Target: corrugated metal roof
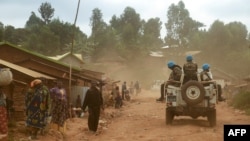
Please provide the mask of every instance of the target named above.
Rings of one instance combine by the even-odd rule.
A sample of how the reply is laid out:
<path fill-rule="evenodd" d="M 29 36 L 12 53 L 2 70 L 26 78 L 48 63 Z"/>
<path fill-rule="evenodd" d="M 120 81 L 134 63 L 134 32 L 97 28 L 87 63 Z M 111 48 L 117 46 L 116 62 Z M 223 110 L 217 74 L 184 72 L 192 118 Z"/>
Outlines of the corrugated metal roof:
<path fill-rule="evenodd" d="M 32 77 L 36 78 L 43 77 L 47 79 L 56 79 L 56 78 L 40 73 L 26 68 L 19 66 L 9 62 L 5 61 L 1 59 L 0 60 L 0 64 L 1 64 L 12 69 L 16 70 Z"/>
<path fill-rule="evenodd" d="M 48 58 L 59 61 L 60 60 L 66 57 L 71 55 L 71 53 L 69 52 L 66 53 L 61 55 L 52 56 L 48 57 Z M 83 60 L 81 54 L 72 54 L 72 56 L 76 57 L 79 61 L 83 62 Z"/>

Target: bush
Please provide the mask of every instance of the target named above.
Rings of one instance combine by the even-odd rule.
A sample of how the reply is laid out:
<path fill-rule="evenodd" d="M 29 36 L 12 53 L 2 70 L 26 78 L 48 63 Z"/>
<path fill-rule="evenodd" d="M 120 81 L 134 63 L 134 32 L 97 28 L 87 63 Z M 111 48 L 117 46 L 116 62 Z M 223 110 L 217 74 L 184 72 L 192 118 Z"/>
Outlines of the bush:
<path fill-rule="evenodd" d="M 234 96 L 232 100 L 232 105 L 233 107 L 238 109 L 245 110 L 247 113 L 247 110 L 250 114 L 250 101 L 249 103 L 250 99 L 250 92 L 248 91 L 243 91 L 239 93 Z"/>

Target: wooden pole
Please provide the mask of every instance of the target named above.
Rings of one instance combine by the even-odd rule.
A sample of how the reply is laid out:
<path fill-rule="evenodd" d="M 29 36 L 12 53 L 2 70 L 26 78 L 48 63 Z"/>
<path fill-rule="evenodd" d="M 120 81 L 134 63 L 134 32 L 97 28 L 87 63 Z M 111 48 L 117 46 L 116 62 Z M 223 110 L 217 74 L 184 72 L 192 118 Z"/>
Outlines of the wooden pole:
<path fill-rule="evenodd" d="M 74 22 L 73 27 L 72 43 L 72 44 L 70 52 L 70 56 L 74 55 L 73 54 L 74 41 L 76 24 L 77 19 L 78 15 L 79 8 L 80 2 L 80 0 L 78 0 L 77 10 L 76 13 Z M 69 101 L 68 103 L 70 107 L 70 111 L 72 108 L 70 103 L 71 101 L 71 87 L 72 83 L 71 85 L 72 73 L 72 58 L 70 58 L 70 69 L 69 74 L 70 72 L 69 77 L 69 98 L 68 102 Z M 71 111 L 70 113 L 70 119 L 71 117 Z"/>

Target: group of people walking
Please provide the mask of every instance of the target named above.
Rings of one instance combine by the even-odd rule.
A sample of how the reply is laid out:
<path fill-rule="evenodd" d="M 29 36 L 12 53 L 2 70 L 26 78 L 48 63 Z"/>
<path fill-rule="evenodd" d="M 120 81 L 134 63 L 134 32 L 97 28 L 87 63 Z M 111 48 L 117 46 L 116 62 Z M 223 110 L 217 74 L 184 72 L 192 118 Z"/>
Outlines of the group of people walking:
<path fill-rule="evenodd" d="M 69 118 L 69 110 L 66 91 L 63 87 L 62 81 L 57 81 L 56 86 L 50 89 L 45 85 L 44 79 L 34 79 L 30 84 L 25 96 L 26 116 L 26 124 L 29 129 L 30 139 L 37 139 L 37 134 L 39 130 L 43 130 L 48 123 L 48 117 L 51 117 L 51 122 L 57 124 L 58 128 L 64 126 L 65 121 Z M 85 98 L 81 107 L 82 111 L 86 113 L 87 109 L 89 114 L 88 119 L 88 125 L 89 131 L 94 133 L 97 131 L 100 114 L 101 109 L 104 110 L 102 93 L 100 88 L 98 90 L 97 83 L 93 81 L 89 89 L 87 90 Z M 172 71 L 168 79 L 169 80 L 180 81 L 181 77 L 183 71 L 185 75 L 183 84 L 191 80 L 198 80 L 197 76 L 198 68 L 197 63 L 193 62 L 193 58 L 190 54 L 186 58 L 187 62 L 183 65 L 183 69 L 173 61 L 169 61 L 166 66 Z M 116 83 L 112 91 L 113 98 L 115 102 L 115 108 L 118 108 L 122 106 L 127 94 L 134 94 L 134 91 L 137 95 L 140 91 L 140 86 L 137 80 L 134 84 L 132 81 L 128 87 L 126 81 L 121 85 L 121 91 Z M 6 97 L 0 87 L 0 131 L 1 135 L 6 134 L 8 129 L 7 125 L 6 101 Z M 210 65 L 206 63 L 201 66 L 203 70 L 200 74 L 201 81 L 209 81 L 214 79 L 209 75 Z M 173 83 L 170 81 L 168 81 L 161 84 L 161 97 L 156 101 L 160 101 L 164 100 L 164 87 L 170 84 L 174 85 L 178 85 L 178 83 Z M 221 95 L 219 91 L 219 101 L 225 100 Z M 221 88 L 220 84 L 215 86 L 216 87 Z"/>
<path fill-rule="evenodd" d="M 25 107 L 26 119 L 25 121 L 28 135 L 30 140 L 37 140 L 39 131 L 42 133 L 49 124 L 57 125 L 57 130 L 64 127 L 66 121 L 70 116 L 70 107 L 68 106 L 68 102 L 66 90 L 63 86 L 62 81 L 57 81 L 54 87 L 50 88 L 46 85 L 46 80 L 42 78 L 39 78 L 32 81 L 28 86 L 25 92 Z M 103 109 L 104 110 L 103 104 L 103 100 L 101 92 L 97 85 L 97 82 L 91 82 L 91 87 L 87 90 L 85 98 L 82 105 L 79 105 L 83 112 L 87 112 L 87 110 L 89 114 L 88 119 L 88 127 L 90 131 L 95 133 L 97 131 L 99 118 L 100 114 L 100 110 Z M 3 92 L 1 86 L 0 89 L 0 141 L 8 141 L 8 124 L 6 96 Z"/>
<path fill-rule="evenodd" d="M 186 62 L 183 66 L 183 68 L 178 65 L 173 61 L 168 61 L 167 65 L 168 67 L 172 72 L 171 72 L 167 82 L 162 83 L 161 86 L 160 94 L 160 98 L 156 99 L 158 101 L 163 101 L 164 99 L 164 87 L 167 87 L 167 85 L 178 85 L 180 84 L 173 82 L 176 81 L 180 81 L 182 73 L 183 70 L 184 76 L 183 84 L 191 80 L 198 80 L 197 74 L 198 72 L 198 67 L 197 63 L 193 61 L 193 56 L 191 55 L 187 55 L 186 58 Z M 210 69 L 210 65 L 208 63 L 204 63 L 202 66 L 202 72 L 200 73 L 200 77 L 201 81 L 210 81 L 213 79 L 209 74 Z M 215 86 L 218 90 L 218 99 L 219 101 L 223 101 L 226 99 L 222 97 L 222 92 L 221 85 L 217 84 L 215 84 Z"/>
<path fill-rule="evenodd" d="M 122 93 L 122 99 L 125 100 L 126 93 L 127 94 L 132 94 L 133 96 L 134 92 L 136 96 L 140 91 L 140 86 L 139 81 L 136 81 L 135 84 L 132 80 L 130 84 L 131 85 L 127 85 L 127 83 L 125 80 L 122 85 L 122 91 L 121 89 Z"/>
<path fill-rule="evenodd" d="M 37 132 L 45 127 L 47 123 L 46 120 L 48 116 L 51 116 L 51 122 L 57 125 L 58 129 L 64 126 L 65 122 L 70 116 L 70 111 L 69 109 L 66 91 L 63 87 L 61 80 L 57 82 L 55 87 L 49 89 L 45 86 L 41 80 L 37 79 L 31 82 L 31 86 L 27 93 L 26 98 L 27 114 L 27 119 L 26 123 L 30 130 L 31 139 L 37 139 Z M 94 133 L 97 131 L 100 114 L 100 109 L 104 110 L 103 104 L 103 100 L 100 88 L 98 88 L 96 81 L 92 81 L 89 89 L 87 90 L 86 95 L 81 106 L 79 105 L 83 112 L 87 112 L 87 110 L 89 114 L 88 119 L 88 125 L 89 131 Z M 81 102 L 79 100 L 78 104 Z"/>
<path fill-rule="evenodd" d="M 115 107 L 115 108 L 119 108 L 123 106 L 123 101 L 130 101 L 131 97 L 131 95 L 137 95 L 140 91 L 140 86 L 139 81 L 136 81 L 135 84 L 132 80 L 131 82 L 128 86 L 126 81 L 124 81 L 121 86 L 121 90 L 120 87 L 115 83 L 112 84 L 112 88 L 109 99 L 109 103 L 110 107 L 111 105 Z"/>
<path fill-rule="evenodd" d="M 30 139 L 37 139 L 37 135 L 39 130 L 43 130 L 48 124 L 48 120 L 50 116 L 51 118 L 51 122 L 57 124 L 58 128 L 63 126 L 66 120 L 69 116 L 68 106 L 67 101 L 67 97 L 66 90 L 63 88 L 61 80 L 56 82 L 56 86 L 50 89 L 46 86 L 43 79 L 36 79 L 31 82 L 29 87 L 26 93 L 25 99 L 26 111 L 26 123 L 27 127 L 29 130 Z"/>

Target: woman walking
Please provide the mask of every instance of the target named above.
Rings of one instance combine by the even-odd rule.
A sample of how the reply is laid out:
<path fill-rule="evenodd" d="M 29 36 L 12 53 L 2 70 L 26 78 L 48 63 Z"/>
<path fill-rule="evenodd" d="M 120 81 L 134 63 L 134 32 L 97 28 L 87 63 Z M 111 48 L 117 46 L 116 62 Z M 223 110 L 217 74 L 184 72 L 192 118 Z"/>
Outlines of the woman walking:
<path fill-rule="evenodd" d="M 1 86 L 0 88 L 0 124 L 1 122 L 0 127 L 0 140 L 3 141 L 7 141 L 8 129 L 8 125 L 7 112 L 6 105 L 7 107 L 6 102 L 6 96 L 3 92 Z"/>

